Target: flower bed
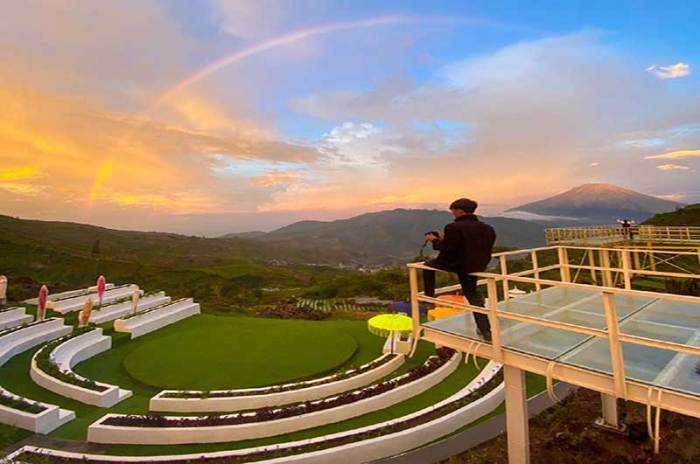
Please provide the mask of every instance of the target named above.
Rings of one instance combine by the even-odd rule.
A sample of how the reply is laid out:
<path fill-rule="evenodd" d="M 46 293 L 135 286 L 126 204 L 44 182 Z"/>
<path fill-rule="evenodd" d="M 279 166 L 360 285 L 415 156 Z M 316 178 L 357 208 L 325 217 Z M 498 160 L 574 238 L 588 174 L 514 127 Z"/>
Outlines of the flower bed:
<path fill-rule="evenodd" d="M 491 377 L 483 384 L 470 385 L 461 392 L 442 402 L 401 418 L 372 426 L 364 427 L 355 431 L 341 432 L 328 437 L 320 437 L 288 444 L 280 444 L 247 450 L 239 450 L 207 454 L 179 456 L 132 457 L 88 455 L 30 448 L 24 448 L 11 457 L 21 462 L 42 464 L 49 456 L 51 462 L 97 464 L 108 462 L 127 462 L 137 464 L 144 464 L 153 462 L 187 464 L 194 462 L 212 464 L 238 464 L 288 458 L 297 457 L 294 462 L 304 462 L 304 454 L 325 451 L 336 454 L 335 449 L 356 445 L 363 446 L 363 441 L 371 441 L 367 446 L 373 446 L 372 440 L 380 440 L 384 441 L 405 431 L 422 426 L 430 426 L 446 416 L 464 411 L 479 400 L 493 395 L 502 383 L 502 374 L 499 367 L 499 372 Z M 327 462 L 331 459 L 329 454 L 324 457 L 309 458 L 309 462 Z M 503 400 L 499 397 L 495 406 Z"/>
<path fill-rule="evenodd" d="M 197 398 L 201 399 L 210 398 L 219 398 L 260 395 L 278 393 L 306 388 L 312 386 L 322 385 L 356 376 L 381 366 L 395 359 L 398 355 L 385 355 L 366 364 L 322 379 L 312 380 L 290 384 L 250 389 L 238 390 L 204 391 L 168 391 L 159 396 L 166 398 Z"/>
<path fill-rule="evenodd" d="M 209 427 L 244 424 L 277 420 L 302 415 L 346 405 L 382 394 L 432 373 L 447 363 L 454 353 L 451 349 L 441 348 L 437 350 L 437 356 L 431 356 L 423 365 L 415 367 L 402 376 L 372 385 L 356 391 L 344 393 L 324 400 L 301 402 L 277 408 L 265 407 L 252 412 L 227 415 L 217 415 L 193 417 L 172 417 L 152 415 L 117 415 L 109 416 L 100 422 L 101 425 L 127 427 L 167 427 L 171 428 L 192 427 Z"/>
<path fill-rule="evenodd" d="M 89 326 L 77 329 L 70 335 L 57 339 L 45 345 L 36 353 L 34 359 L 38 369 L 47 375 L 65 383 L 98 392 L 106 391 L 109 387 L 97 383 L 93 380 L 81 377 L 72 372 L 61 370 L 51 357 L 52 351 L 57 347 L 68 340 L 93 330 L 95 328 Z"/>
<path fill-rule="evenodd" d="M 38 414 L 48 409 L 41 404 L 36 402 L 30 401 L 21 397 L 10 395 L 1 390 L 0 391 L 0 406 L 3 406 L 32 414 Z"/>
<path fill-rule="evenodd" d="M 264 307 L 255 311 L 256 315 L 263 317 L 286 319 L 321 320 L 326 319 L 330 317 L 330 313 L 315 309 L 300 307 L 293 304 L 285 303 Z"/>

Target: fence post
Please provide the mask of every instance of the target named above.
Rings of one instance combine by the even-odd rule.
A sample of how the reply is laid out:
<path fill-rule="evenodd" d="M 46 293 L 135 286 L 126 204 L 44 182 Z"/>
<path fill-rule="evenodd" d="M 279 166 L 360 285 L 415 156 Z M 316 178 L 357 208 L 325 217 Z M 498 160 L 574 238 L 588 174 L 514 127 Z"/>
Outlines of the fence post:
<path fill-rule="evenodd" d="M 558 256 L 560 268 L 560 276 L 562 282 L 570 282 L 571 280 L 568 255 L 568 250 L 565 248 L 560 246 L 558 249 Z"/>
<path fill-rule="evenodd" d="M 410 290 L 411 312 L 413 327 L 413 343 L 418 344 L 418 336 L 420 328 L 420 315 L 418 298 L 418 288 L 417 269 L 413 267 L 409 267 L 409 280 Z"/>
<path fill-rule="evenodd" d="M 539 291 L 541 290 L 541 285 L 539 281 L 540 277 L 539 266 L 538 262 L 537 251 L 532 249 L 531 254 L 531 258 L 533 266 L 534 276 L 536 280 L 535 285 L 536 290 Z M 700 258 L 700 250 L 698 250 L 699 256 L 699 260 Z"/>
<path fill-rule="evenodd" d="M 507 256 L 502 254 L 499 258 L 501 274 L 503 276 L 502 283 L 502 287 L 504 296 L 504 300 L 509 300 L 509 281 L 507 277 L 508 273 L 507 262 Z"/>
<path fill-rule="evenodd" d="M 488 277 L 487 280 L 488 307 L 489 311 L 488 315 L 491 328 L 492 344 L 494 360 L 502 363 L 503 356 L 500 335 L 500 323 L 497 312 L 498 310 L 498 292 L 495 279 L 492 277 Z"/>

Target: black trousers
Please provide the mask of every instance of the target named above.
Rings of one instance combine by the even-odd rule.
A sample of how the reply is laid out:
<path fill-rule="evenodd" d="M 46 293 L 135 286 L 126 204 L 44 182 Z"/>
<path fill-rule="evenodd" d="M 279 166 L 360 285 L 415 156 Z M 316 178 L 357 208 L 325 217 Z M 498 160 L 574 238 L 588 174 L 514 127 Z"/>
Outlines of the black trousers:
<path fill-rule="evenodd" d="M 457 274 L 462 290 L 463 294 L 471 305 L 484 307 L 484 299 L 477 290 L 477 277 L 457 270 L 445 269 L 437 265 L 434 260 L 429 260 L 424 263 L 427 266 Z M 427 270 L 423 270 L 424 291 L 426 296 L 435 297 L 436 271 Z M 483 334 L 490 333 L 490 324 L 488 316 L 484 314 L 474 312 L 473 316 L 478 329 Z"/>

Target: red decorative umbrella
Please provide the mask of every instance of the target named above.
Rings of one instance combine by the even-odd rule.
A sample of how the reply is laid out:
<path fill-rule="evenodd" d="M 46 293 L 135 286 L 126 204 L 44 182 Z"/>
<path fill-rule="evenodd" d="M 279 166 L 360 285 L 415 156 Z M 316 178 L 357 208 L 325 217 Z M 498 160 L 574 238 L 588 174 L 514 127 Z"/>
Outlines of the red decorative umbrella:
<path fill-rule="evenodd" d="M 48 299 L 49 292 L 47 286 L 43 285 L 39 291 L 38 300 L 38 317 L 39 321 L 43 321 L 45 317 L 46 306 Z"/>
<path fill-rule="evenodd" d="M 103 296 L 105 292 L 106 282 L 104 275 L 100 275 L 97 280 L 97 289 L 99 300 L 99 305 L 101 308 L 102 304 Z"/>

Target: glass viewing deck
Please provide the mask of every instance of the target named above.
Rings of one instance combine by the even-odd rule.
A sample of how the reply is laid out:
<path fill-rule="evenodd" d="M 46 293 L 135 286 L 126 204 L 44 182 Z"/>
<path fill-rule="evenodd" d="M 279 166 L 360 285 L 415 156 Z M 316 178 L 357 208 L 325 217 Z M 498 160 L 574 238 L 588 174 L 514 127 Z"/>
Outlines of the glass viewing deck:
<path fill-rule="evenodd" d="M 608 340 L 594 336 L 507 319 L 500 322 L 500 341 L 503 347 L 526 354 L 607 374 L 613 376 L 613 371 Z M 652 297 L 618 294 L 615 298 L 616 313 L 620 333 L 656 340 L 662 340 L 685 345 L 700 347 L 700 301 L 695 303 L 664 300 Z M 499 311 L 521 314 L 599 330 L 606 330 L 606 319 L 603 296 L 600 291 L 576 288 L 550 287 L 498 303 Z M 658 348 L 630 343 L 622 343 L 626 379 L 700 396 L 700 374 L 696 373 L 695 364 L 700 361 L 700 357 Z M 476 340 L 482 340 L 477 334 L 470 312 L 426 323 L 424 327 Z"/>
<path fill-rule="evenodd" d="M 654 439 L 654 449 L 659 450 L 659 413 L 663 409 L 700 418 L 700 297 L 686 294 L 696 292 L 700 281 L 700 251 L 696 249 L 677 249 L 628 246 L 557 245 L 495 254 L 489 272 L 475 273 L 488 296 L 486 308 L 439 297 L 460 290 L 458 284 L 438 289 L 434 298 L 418 291 L 418 272 L 426 267 L 421 263 L 409 264 L 414 341 L 421 339 L 504 364 L 509 457 L 510 463 L 527 463 L 529 458 L 524 371 L 545 376 L 550 394 L 554 379 L 601 392 L 603 426 L 619 428 L 616 398 L 647 404 L 649 433 Z M 421 302 L 462 310 L 463 313 L 424 323 L 418 311 Z M 487 314 L 491 325 L 492 340 L 488 341 L 477 334 L 472 312 Z M 654 407 L 657 411 L 656 432 L 652 430 L 651 412 Z"/>

